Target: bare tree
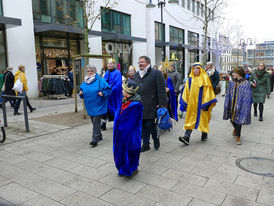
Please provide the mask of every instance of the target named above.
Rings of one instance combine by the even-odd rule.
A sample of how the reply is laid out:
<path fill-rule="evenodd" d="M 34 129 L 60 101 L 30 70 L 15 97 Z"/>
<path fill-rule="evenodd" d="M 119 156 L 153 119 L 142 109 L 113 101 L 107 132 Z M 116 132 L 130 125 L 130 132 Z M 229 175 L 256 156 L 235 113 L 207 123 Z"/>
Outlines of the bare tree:
<path fill-rule="evenodd" d="M 205 66 L 207 59 L 207 50 L 208 40 L 207 38 L 208 34 L 209 24 L 214 21 L 220 17 L 218 14 L 220 14 L 220 13 L 226 5 L 226 0 L 202 0 L 198 5 L 200 6 L 199 10 L 201 7 L 201 15 L 196 15 L 195 13 L 194 17 L 200 21 L 202 23 L 203 27 L 204 34 L 203 47 L 203 63 Z"/>
<path fill-rule="evenodd" d="M 56 1 L 58 5 L 58 10 L 62 11 L 64 14 L 65 19 L 67 25 L 71 25 L 72 26 L 81 32 L 84 36 L 85 48 L 84 53 L 89 55 L 90 49 L 88 38 L 88 35 L 97 19 L 100 19 L 102 13 L 105 12 L 116 5 L 117 5 L 119 0 L 99 0 L 101 1 L 95 0 L 78 0 L 76 1 L 80 2 L 80 6 L 83 10 L 83 14 L 82 19 L 77 19 L 73 18 L 70 14 L 70 11 L 67 10 L 64 5 L 62 0 L 56 0 Z M 84 25 L 83 26 L 83 27 L 79 26 L 79 21 L 83 20 Z"/>

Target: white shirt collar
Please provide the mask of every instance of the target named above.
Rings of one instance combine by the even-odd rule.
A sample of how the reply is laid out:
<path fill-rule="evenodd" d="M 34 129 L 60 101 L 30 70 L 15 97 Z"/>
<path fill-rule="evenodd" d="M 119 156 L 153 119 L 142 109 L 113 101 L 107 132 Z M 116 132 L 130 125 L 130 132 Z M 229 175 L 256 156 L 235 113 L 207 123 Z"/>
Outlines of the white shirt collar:
<path fill-rule="evenodd" d="M 144 77 L 147 72 L 147 71 L 150 66 L 150 63 L 143 71 L 140 69 L 139 68 L 139 73 L 142 79 Z"/>

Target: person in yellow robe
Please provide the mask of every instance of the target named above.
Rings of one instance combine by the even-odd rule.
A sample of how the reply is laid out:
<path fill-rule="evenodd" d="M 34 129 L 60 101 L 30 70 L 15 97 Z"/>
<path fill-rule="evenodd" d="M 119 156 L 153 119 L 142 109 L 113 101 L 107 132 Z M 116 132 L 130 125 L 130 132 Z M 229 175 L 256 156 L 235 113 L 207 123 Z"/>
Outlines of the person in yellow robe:
<path fill-rule="evenodd" d="M 207 141 L 207 135 L 209 131 L 209 123 L 210 121 L 212 108 L 216 105 L 217 100 L 210 80 L 206 72 L 202 67 L 201 63 L 197 62 L 193 64 L 188 80 L 187 80 L 184 91 L 181 98 L 181 107 L 186 113 L 184 129 L 186 130 L 184 137 L 179 137 L 179 141 L 180 141 L 186 145 L 189 145 L 189 140 L 193 129 L 197 129 L 202 132 L 201 141 Z"/>

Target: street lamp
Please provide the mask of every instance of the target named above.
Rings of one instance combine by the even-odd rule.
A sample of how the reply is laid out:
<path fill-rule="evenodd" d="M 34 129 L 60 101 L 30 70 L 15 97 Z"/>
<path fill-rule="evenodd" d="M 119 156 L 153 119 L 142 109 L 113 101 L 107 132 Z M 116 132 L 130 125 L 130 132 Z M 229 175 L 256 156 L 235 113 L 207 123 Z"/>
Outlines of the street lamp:
<path fill-rule="evenodd" d="M 246 40 L 242 38 L 240 40 L 239 46 L 241 46 L 243 50 L 243 59 L 245 64 L 246 62 L 246 46 L 248 45 L 253 45 L 252 40 L 251 38 L 247 38 Z M 249 41 L 249 44 L 248 43 Z"/>
<path fill-rule="evenodd" d="M 166 1 L 164 0 L 158 0 L 158 4 L 157 2 L 158 8 L 161 8 L 161 38 L 162 36 L 161 40 L 162 56 L 162 60 L 164 63 L 165 59 L 165 48 L 164 33 L 165 35 L 163 20 L 163 7 L 165 7 Z M 148 8 L 154 8 L 155 6 L 152 2 L 152 0 L 150 0 L 148 4 L 145 6 Z M 168 3 L 173 4 L 178 4 L 178 0 L 169 0 Z"/>

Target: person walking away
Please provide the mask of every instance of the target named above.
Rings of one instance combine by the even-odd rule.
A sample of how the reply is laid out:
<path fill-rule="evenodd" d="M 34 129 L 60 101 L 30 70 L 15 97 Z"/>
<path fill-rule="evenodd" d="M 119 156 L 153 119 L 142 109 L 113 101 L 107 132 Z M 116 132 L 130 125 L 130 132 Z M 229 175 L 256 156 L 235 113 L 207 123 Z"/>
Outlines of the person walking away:
<path fill-rule="evenodd" d="M 233 80 L 229 82 L 229 85 L 227 89 L 227 93 L 225 98 L 224 107 L 223 119 L 226 120 L 230 119 L 231 122 L 234 128 L 232 135 L 237 138 L 236 139 L 236 143 L 237 145 L 241 145 L 241 131 L 242 125 L 247 125 L 251 124 L 251 114 L 252 96 L 251 87 L 247 80 L 245 80 L 245 72 L 243 68 L 244 67 L 239 66 L 234 69 L 234 70 L 232 74 L 233 76 Z"/>
<path fill-rule="evenodd" d="M 183 103 L 182 94 L 183 94 L 186 83 L 186 82 L 188 78 L 185 78 L 183 81 L 181 92 L 179 103 L 180 103 L 180 109 L 179 107 L 180 112 L 179 110 L 179 115 L 178 115 L 180 118 L 181 120 L 183 118 L 183 114 L 184 110 Z"/>
<path fill-rule="evenodd" d="M 172 79 L 170 80 L 172 80 L 175 91 L 176 101 L 177 109 L 178 107 L 178 97 L 180 93 L 180 89 L 179 89 L 181 82 L 181 76 L 177 70 L 176 69 L 174 64 L 173 63 L 170 67 L 170 70 L 168 70 L 168 77 Z"/>
<path fill-rule="evenodd" d="M 115 115 L 114 123 L 113 138 L 113 149 L 114 159 L 115 165 L 119 172 L 119 175 L 131 176 L 135 171 L 138 171 L 139 160 L 141 148 L 141 135 L 142 123 L 143 107 L 141 102 L 141 98 L 136 92 L 138 88 L 135 82 L 131 79 L 127 79 L 123 86 L 123 98 L 121 108 L 120 106 Z"/>
<path fill-rule="evenodd" d="M 108 108 L 107 113 L 103 116 L 102 121 L 101 128 L 102 130 L 106 130 L 106 125 L 107 121 L 112 121 L 114 120 L 114 116 L 121 103 L 122 97 L 122 76 L 120 72 L 120 71 L 115 68 L 115 60 L 111 58 L 107 60 L 109 61 L 108 62 L 107 67 L 108 69 L 105 74 L 104 77 L 105 81 L 111 86 L 112 90 L 111 96 L 109 97 L 108 102 Z"/>
<path fill-rule="evenodd" d="M 178 121 L 177 107 L 176 96 L 173 82 L 171 78 L 167 76 L 167 69 L 163 68 L 162 67 L 161 71 L 165 80 L 165 84 L 167 97 L 167 107 L 170 117 Z"/>
<path fill-rule="evenodd" d="M 208 137 L 209 129 L 209 123 L 210 121 L 212 108 L 216 105 L 217 100 L 213 90 L 213 88 L 209 78 L 207 74 L 203 68 L 200 62 L 197 62 L 193 64 L 191 72 L 185 86 L 184 91 L 182 97 L 182 105 L 183 111 L 186 111 L 185 123 L 184 128 L 186 131 L 184 137 L 179 137 L 179 141 L 180 141 L 186 145 L 189 145 L 189 140 L 193 129 L 197 129 L 202 132 L 201 141 L 206 141 Z"/>
<path fill-rule="evenodd" d="M 225 96 L 226 90 L 226 76 L 222 76 L 221 85 L 221 96 Z"/>
<path fill-rule="evenodd" d="M 162 107 L 166 107 L 167 99 L 165 85 L 163 76 L 160 71 L 152 68 L 151 65 L 151 61 L 149 57 L 145 56 L 141 56 L 138 63 L 139 65 L 139 71 L 135 74 L 133 79 L 136 83 L 139 88 L 137 92 L 141 97 L 144 109 L 143 111 L 142 124 L 142 133 L 141 135 L 143 140 L 143 144 L 141 150 L 143 152 L 150 150 L 150 134 L 154 142 L 154 148 L 157 150 L 160 146 L 160 141 L 157 135 L 155 118 L 157 117 L 157 108 Z"/>
<path fill-rule="evenodd" d="M 5 73 L 4 74 L 5 89 L 4 94 L 7 95 L 11 95 L 15 96 L 15 91 L 12 89 L 14 85 L 14 79 L 15 79 L 14 75 L 12 71 L 13 71 L 13 68 L 12 67 L 8 67 Z M 16 103 L 15 99 L 9 98 L 6 99 L 10 102 L 10 106 L 13 107 L 15 106 L 15 101 Z"/>
<path fill-rule="evenodd" d="M 253 97 L 254 117 L 257 117 L 257 109 L 259 103 L 259 121 L 263 121 L 263 112 L 266 95 L 269 99 L 270 95 L 270 77 L 268 73 L 266 71 L 265 64 L 261 63 L 258 66 L 258 68 L 254 70 L 252 74 L 250 75 L 249 80 L 250 85 L 251 85 Z"/>
<path fill-rule="evenodd" d="M 69 82 L 69 97 L 72 97 L 73 89 L 74 89 L 73 74 L 72 68 L 69 68 L 68 73 L 67 74 L 70 81 Z"/>
<path fill-rule="evenodd" d="M 31 110 L 29 111 L 32 112 L 37 109 L 36 108 L 31 106 L 28 99 L 27 93 L 28 89 L 26 76 L 25 73 L 25 67 L 24 65 L 20 65 L 18 68 L 18 70 L 15 74 L 14 84 L 20 77 L 20 79 L 23 85 L 23 89 L 22 92 L 16 92 L 17 94 L 17 96 L 25 96 L 26 98 L 26 103 L 27 107 Z M 14 115 L 20 115 L 22 114 L 18 112 L 20 105 L 22 99 L 17 99 L 15 104 L 14 111 Z"/>
<path fill-rule="evenodd" d="M 216 95 L 218 93 L 217 89 L 216 89 L 219 83 L 220 79 L 219 74 L 215 68 L 212 62 L 208 62 L 206 66 L 206 70 L 205 70 L 209 77 L 212 84 L 213 89 Z"/>
<path fill-rule="evenodd" d="M 92 140 L 90 143 L 91 146 L 96 147 L 99 141 L 102 140 L 101 127 L 101 121 L 102 115 L 104 115 L 107 111 L 107 101 L 112 91 L 111 87 L 108 85 L 106 81 L 97 74 L 97 70 L 95 66 L 91 65 L 87 65 L 86 68 L 86 74 L 84 82 L 81 84 L 80 89 L 80 93 L 79 91 L 80 98 L 84 99 L 84 103 L 88 114 L 90 116 L 93 127 Z"/>

